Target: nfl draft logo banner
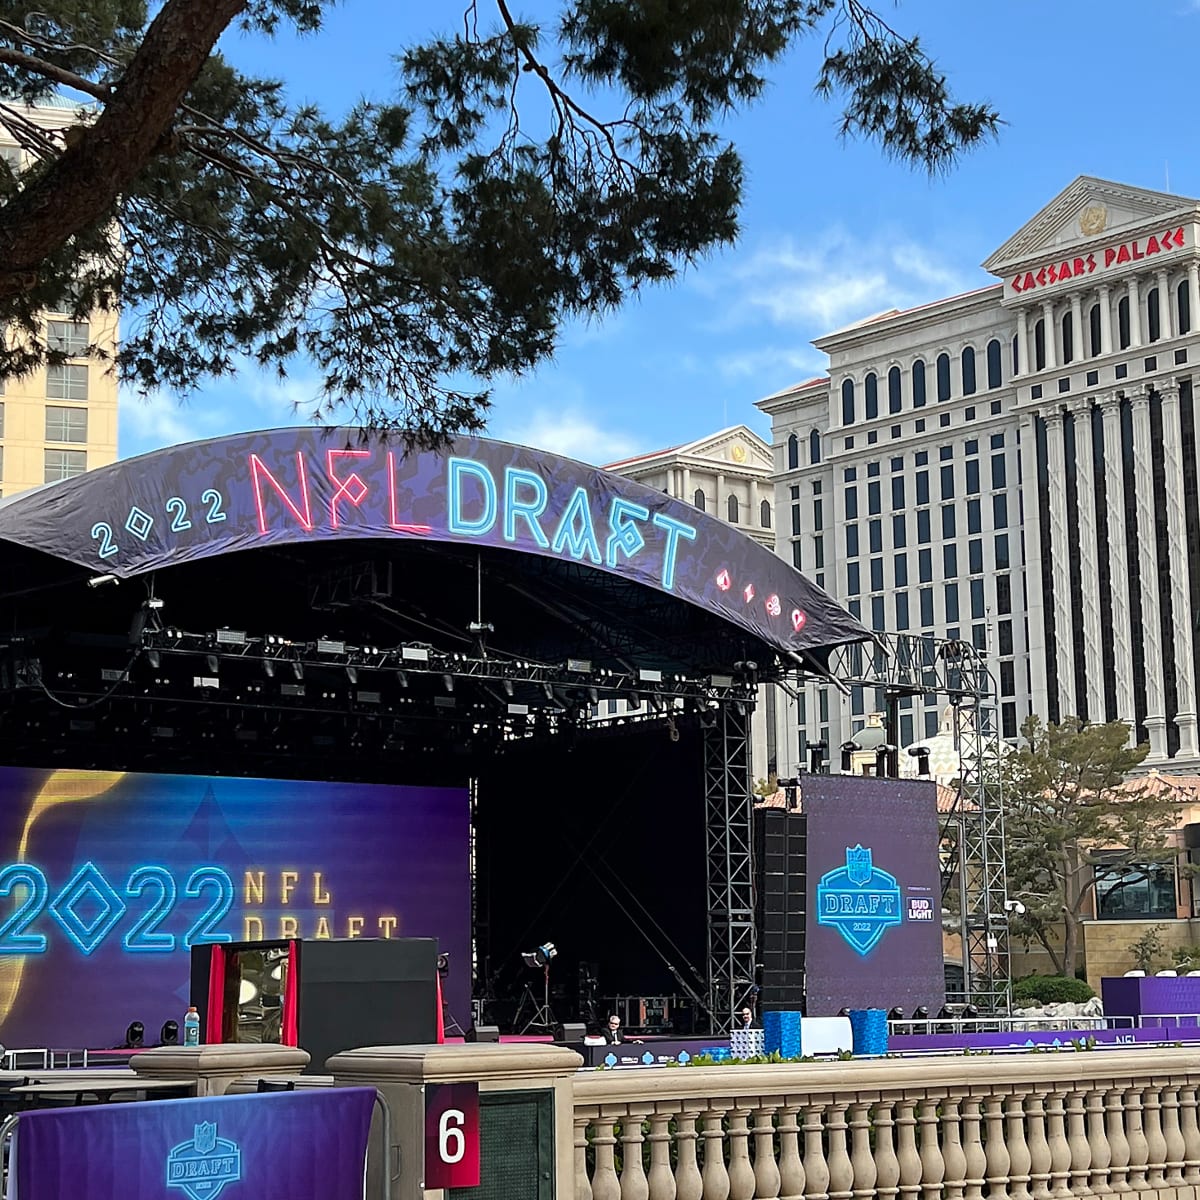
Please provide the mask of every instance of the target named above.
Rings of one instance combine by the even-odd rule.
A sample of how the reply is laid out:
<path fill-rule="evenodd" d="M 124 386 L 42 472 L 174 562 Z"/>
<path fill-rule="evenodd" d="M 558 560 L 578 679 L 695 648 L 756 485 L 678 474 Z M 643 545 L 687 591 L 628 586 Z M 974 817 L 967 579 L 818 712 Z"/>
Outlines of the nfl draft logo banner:
<path fill-rule="evenodd" d="M 805 777 L 802 798 L 806 829 L 808 896 L 805 963 L 807 1014 L 826 1017 L 847 1009 L 903 1007 L 907 1014 L 922 1004 L 935 1013 L 945 1004 L 936 788 L 933 782 L 813 775 Z"/>
<path fill-rule="evenodd" d="M 367 1146 L 375 1089 L 356 1088 L 92 1106 L 38 1111 L 20 1115 L 16 1144 L 17 1196 L 22 1200 L 226 1200 L 363 1200 Z"/>

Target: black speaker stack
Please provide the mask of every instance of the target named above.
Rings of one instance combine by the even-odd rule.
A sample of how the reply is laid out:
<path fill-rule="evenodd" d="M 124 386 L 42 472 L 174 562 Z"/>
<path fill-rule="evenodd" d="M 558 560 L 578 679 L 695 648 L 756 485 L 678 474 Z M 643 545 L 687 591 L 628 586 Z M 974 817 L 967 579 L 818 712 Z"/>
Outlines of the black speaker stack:
<path fill-rule="evenodd" d="M 760 967 L 759 1011 L 795 1011 L 803 1008 L 805 985 L 806 852 L 806 821 L 803 813 L 772 808 L 760 808 L 755 811 L 755 866 L 757 897 L 756 915 Z"/>

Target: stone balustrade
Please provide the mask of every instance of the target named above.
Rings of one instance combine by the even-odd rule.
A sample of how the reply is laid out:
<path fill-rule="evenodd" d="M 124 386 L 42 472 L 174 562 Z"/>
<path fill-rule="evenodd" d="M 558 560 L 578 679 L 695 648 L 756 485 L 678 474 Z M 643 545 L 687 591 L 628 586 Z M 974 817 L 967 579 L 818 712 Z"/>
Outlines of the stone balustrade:
<path fill-rule="evenodd" d="M 1200 1200 L 1199 1058 L 1193 1049 L 1160 1049 L 870 1060 L 765 1066 L 734 1066 L 580 1073 L 574 1080 L 575 1200 L 924 1200 L 1054 1200 L 1139 1192 L 1138 1200 Z"/>

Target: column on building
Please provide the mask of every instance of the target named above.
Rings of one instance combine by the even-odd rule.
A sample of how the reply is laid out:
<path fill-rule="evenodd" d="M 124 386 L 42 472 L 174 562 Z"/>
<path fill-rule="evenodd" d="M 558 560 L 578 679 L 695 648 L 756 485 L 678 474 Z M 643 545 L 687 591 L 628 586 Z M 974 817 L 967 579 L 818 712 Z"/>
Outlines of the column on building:
<path fill-rule="evenodd" d="M 693 489 L 691 485 L 690 470 L 686 465 L 682 469 L 682 498 L 691 503 L 694 497 Z"/>
<path fill-rule="evenodd" d="M 1103 427 L 1106 530 L 1107 534 L 1111 616 L 1108 632 L 1114 657 L 1116 718 L 1129 723 L 1131 743 L 1136 741 L 1136 712 L 1132 668 L 1130 585 L 1128 570 L 1123 463 L 1120 416 L 1120 396 L 1114 392 L 1100 398 Z"/>
<path fill-rule="evenodd" d="M 1063 409 L 1055 405 L 1045 416 L 1047 436 L 1051 579 L 1051 597 L 1056 649 L 1054 667 L 1059 719 L 1078 715 L 1079 706 L 1075 694 L 1074 655 L 1069 566 L 1072 549 L 1069 538 L 1067 518 L 1066 471 L 1063 420 Z"/>
<path fill-rule="evenodd" d="M 1127 293 L 1129 304 L 1130 348 L 1141 348 L 1143 341 L 1140 291 L 1138 279 L 1135 275 L 1128 278 Z"/>
<path fill-rule="evenodd" d="M 1111 294 L 1108 285 L 1102 285 L 1098 288 L 1100 309 L 1100 354 L 1105 355 L 1110 354 L 1113 348 L 1112 325 L 1112 309 Z"/>
<path fill-rule="evenodd" d="M 1160 387 L 1165 475 L 1172 621 L 1176 680 L 1177 710 L 1175 720 L 1180 740 L 1179 757 L 1193 758 L 1199 755 L 1193 651 L 1193 617 L 1191 604 L 1182 458 L 1179 384 L 1171 380 Z"/>
<path fill-rule="evenodd" d="M 1054 309 L 1052 301 L 1043 301 L 1042 307 L 1044 334 L 1044 353 L 1045 369 L 1053 371 L 1057 366 L 1056 346 L 1057 342 Z"/>
<path fill-rule="evenodd" d="M 1156 284 L 1158 292 L 1158 299 L 1160 338 L 1165 339 L 1173 338 L 1176 332 L 1173 314 L 1172 298 L 1167 269 L 1161 269 L 1156 274 Z"/>
<path fill-rule="evenodd" d="M 1018 359 L 1017 364 L 1017 374 L 1024 377 L 1030 373 L 1029 334 L 1028 310 L 1023 307 L 1016 310 Z"/>
<path fill-rule="evenodd" d="M 1163 657 L 1153 485 L 1153 447 L 1150 418 L 1150 395 L 1143 387 L 1131 396 L 1133 434 L 1133 454 L 1139 574 L 1139 593 L 1141 600 L 1141 633 L 1143 646 L 1146 713 L 1145 722 L 1151 749 L 1147 761 L 1162 761 L 1167 755 Z"/>
<path fill-rule="evenodd" d="M 1082 308 L 1082 298 L 1080 293 L 1076 292 L 1070 296 L 1070 306 L 1072 329 L 1072 361 L 1078 361 L 1087 357 L 1086 348 L 1086 332 L 1083 321 Z M 1064 347 L 1064 361 L 1065 359 L 1065 345 Z"/>
<path fill-rule="evenodd" d="M 1200 328 L 1200 263 L 1192 259 L 1187 265 L 1188 279 L 1189 316 L 1190 331 L 1195 331 Z"/>
<path fill-rule="evenodd" d="M 1048 711 L 1048 687 L 1045 636 L 1045 606 L 1049 581 L 1042 580 L 1042 561 L 1040 507 L 1047 502 L 1038 489 L 1036 424 L 1037 410 L 1021 411 L 1019 422 L 1019 451 L 1025 501 L 1024 516 L 1024 566 L 1027 595 L 1028 633 L 1028 651 L 1031 675 L 1031 711 L 1044 714 Z"/>
<path fill-rule="evenodd" d="M 724 506 L 725 490 L 725 478 L 723 473 L 719 472 L 715 476 L 715 496 L 713 512 L 718 518 L 724 520 L 726 515 L 726 511 Z"/>
<path fill-rule="evenodd" d="M 1090 398 L 1079 398 L 1071 406 L 1074 428 L 1077 491 L 1078 529 L 1082 601 L 1082 625 L 1084 646 L 1086 689 L 1086 716 L 1090 722 L 1103 721 L 1105 716 L 1102 631 L 1102 620 L 1098 569 L 1099 555 L 1095 493 L 1094 453 Z"/>

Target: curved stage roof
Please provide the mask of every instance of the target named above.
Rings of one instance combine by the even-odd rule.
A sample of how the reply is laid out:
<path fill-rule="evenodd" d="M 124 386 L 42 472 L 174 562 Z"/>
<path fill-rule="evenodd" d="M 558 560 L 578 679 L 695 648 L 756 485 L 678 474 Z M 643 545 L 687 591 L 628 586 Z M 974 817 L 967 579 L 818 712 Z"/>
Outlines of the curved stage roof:
<path fill-rule="evenodd" d="M 420 641 L 450 649 L 474 643 L 469 625 L 486 625 L 489 650 L 549 660 L 569 654 L 681 670 L 727 669 L 738 659 L 758 659 L 765 674 L 773 658 L 823 663 L 831 647 L 872 635 L 823 591 L 737 528 L 631 480 L 548 453 L 487 439 L 463 438 L 444 451 L 406 453 L 400 445 L 356 430 L 301 427 L 221 438 L 164 449 L 0 502 L 0 610 L 6 630 L 123 636 L 144 597 L 143 585 L 84 588 L 104 575 L 123 581 L 152 576 L 163 622 L 196 631 L 231 627 L 293 638 L 342 636 L 380 646 Z"/>

